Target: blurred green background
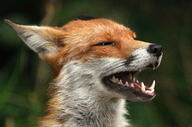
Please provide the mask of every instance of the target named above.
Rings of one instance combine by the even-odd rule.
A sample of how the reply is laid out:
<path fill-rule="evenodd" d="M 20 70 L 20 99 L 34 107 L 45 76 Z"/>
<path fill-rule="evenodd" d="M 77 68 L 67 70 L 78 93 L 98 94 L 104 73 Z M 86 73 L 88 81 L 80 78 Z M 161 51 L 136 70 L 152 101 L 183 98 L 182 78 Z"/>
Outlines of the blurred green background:
<path fill-rule="evenodd" d="M 146 71 L 140 74 L 139 78 L 149 83 L 155 78 L 157 82 L 156 90 L 158 94 L 156 98 L 153 101 L 145 103 L 137 103 L 129 102 L 128 107 L 130 114 L 128 117 L 131 121 L 134 127 L 192 127 L 192 0 L 106 0 L 2 0 L 0 6 L 0 127 L 31 127 L 35 126 L 38 119 L 45 113 L 45 109 L 48 96 L 47 95 L 48 82 L 54 77 L 49 66 L 38 58 L 36 54 L 26 47 L 16 35 L 16 33 L 3 23 L 3 19 L 7 18 L 19 24 L 55 25 L 60 26 L 80 15 L 87 15 L 112 19 L 126 25 L 136 32 L 139 40 L 143 40 L 163 45 L 164 55 L 162 63 L 158 70 L 152 71 Z"/>

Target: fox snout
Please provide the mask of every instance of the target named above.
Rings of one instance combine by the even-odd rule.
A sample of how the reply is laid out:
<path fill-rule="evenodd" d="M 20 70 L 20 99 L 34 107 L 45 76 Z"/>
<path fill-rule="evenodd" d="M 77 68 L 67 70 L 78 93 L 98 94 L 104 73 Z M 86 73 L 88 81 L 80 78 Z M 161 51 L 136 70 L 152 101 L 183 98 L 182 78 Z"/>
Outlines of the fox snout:
<path fill-rule="evenodd" d="M 152 54 L 157 57 L 159 57 L 162 53 L 162 46 L 160 45 L 155 44 L 151 44 L 151 46 L 150 44 L 147 50 L 150 54 Z"/>

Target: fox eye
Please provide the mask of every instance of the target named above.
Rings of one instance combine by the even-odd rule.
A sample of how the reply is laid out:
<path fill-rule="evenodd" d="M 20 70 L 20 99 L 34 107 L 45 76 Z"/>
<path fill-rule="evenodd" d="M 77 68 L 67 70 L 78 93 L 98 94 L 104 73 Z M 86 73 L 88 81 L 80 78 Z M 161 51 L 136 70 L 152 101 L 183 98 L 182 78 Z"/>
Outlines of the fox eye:
<path fill-rule="evenodd" d="M 116 44 L 113 42 L 102 42 L 95 45 L 96 46 L 106 46 L 110 45 L 114 46 Z"/>

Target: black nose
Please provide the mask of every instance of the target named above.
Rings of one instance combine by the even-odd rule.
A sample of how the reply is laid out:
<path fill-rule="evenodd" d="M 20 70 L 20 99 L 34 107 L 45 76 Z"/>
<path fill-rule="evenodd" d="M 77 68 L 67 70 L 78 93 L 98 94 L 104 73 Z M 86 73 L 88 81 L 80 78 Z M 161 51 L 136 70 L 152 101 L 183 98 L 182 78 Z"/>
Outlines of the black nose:
<path fill-rule="evenodd" d="M 147 50 L 148 52 L 158 57 L 162 54 L 162 46 L 160 45 L 155 44 L 151 44 L 151 46 L 150 44 Z"/>

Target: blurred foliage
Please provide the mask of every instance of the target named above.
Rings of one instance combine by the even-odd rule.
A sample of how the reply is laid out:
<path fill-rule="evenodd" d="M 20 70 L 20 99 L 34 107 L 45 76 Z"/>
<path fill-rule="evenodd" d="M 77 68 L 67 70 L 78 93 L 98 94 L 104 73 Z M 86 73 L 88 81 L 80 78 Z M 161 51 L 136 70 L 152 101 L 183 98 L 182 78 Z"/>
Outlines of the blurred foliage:
<path fill-rule="evenodd" d="M 28 49 L 8 26 L 3 23 L 3 19 L 8 18 L 20 24 L 33 24 L 56 25 L 60 26 L 80 15 L 88 15 L 109 18 L 124 24 L 134 30 L 137 34 L 139 40 L 143 40 L 163 45 L 164 51 L 164 57 L 161 65 L 159 69 L 154 71 L 145 71 L 140 74 L 140 79 L 151 82 L 155 78 L 157 82 L 157 96 L 153 101 L 145 103 L 136 103 L 130 102 L 128 107 L 130 114 L 128 117 L 131 121 L 134 127 L 192 127 L 192 42 L 192 0 L 117 0 L 62 0 L 33 0 L 29 1 L 25 0 L 7 0 L 5 1 L 1 1 L 0 10 L 0 127 L 30 127 L 35 126 L 38 119 L 45 113 L 45 109 L 47 98 L 48 81 L 49 83 L 53 77 L 49 65 L 39 60 L 35 53 Z"/>

